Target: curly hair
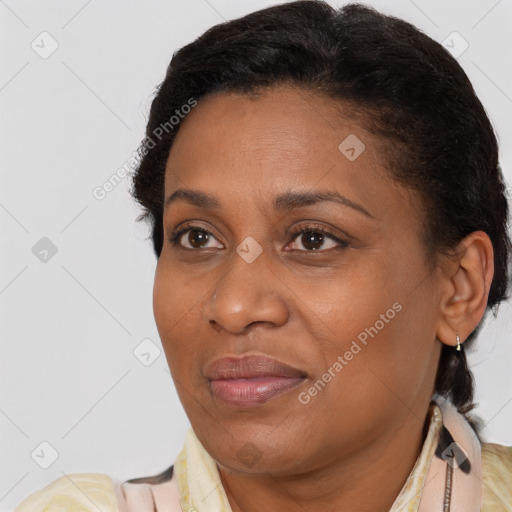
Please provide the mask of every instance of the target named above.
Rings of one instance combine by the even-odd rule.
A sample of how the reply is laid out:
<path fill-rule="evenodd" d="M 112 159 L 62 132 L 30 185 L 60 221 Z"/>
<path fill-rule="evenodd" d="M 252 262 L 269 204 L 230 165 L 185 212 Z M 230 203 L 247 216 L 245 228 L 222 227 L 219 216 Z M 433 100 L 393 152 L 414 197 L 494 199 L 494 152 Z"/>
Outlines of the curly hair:
<path fill-rule="evenodd" d="M 174 53 L 163 81 L 157 88 L 151 107 L 145 138 L 139 148 L 139 162 L 132 177 L 132 196 L 144 209 L 139 219 L 151 223 L 153 248 L 158 258 L 162 250 L 165 165 L 180 123 L 168 122 L 172 115 L 188 111 L 182 107 L 213 93 L 228 92 L 250 94 L 271 86 L 286 84 L 313 91 L 349 105 L 362 125 L 386 142 L 385 163 L 393 179 L 419 194 L 424 210 L 422 231 L 428 260 L 435 266 L 436 255 L 451 253 L 462 239 L 473 231 L 482 230 L 490 237 L 494 251 L 494 273 L 485 314 L 491 309 L 496 316 L 499 302 L 505 299 L 509 280 L 508 270 L 511 245 L 507 230 L 508 210 L 505 185 L 498 159 L 498 145 L 491 123 L 466 74 L 456 60 L 441 45 L 407 22 L 359 4 L 352 4 L 336 9 L 319 0 L 303 0 L 270 7 L 212 27 L 197 39 Z M 464 414 L 473 408 L 474 382 L 465 354 L 443 344 L 435 382 L 435 392 L 448 398 Z M 481 327 L 481 321 L 463 346 L 470 346 Z"/>

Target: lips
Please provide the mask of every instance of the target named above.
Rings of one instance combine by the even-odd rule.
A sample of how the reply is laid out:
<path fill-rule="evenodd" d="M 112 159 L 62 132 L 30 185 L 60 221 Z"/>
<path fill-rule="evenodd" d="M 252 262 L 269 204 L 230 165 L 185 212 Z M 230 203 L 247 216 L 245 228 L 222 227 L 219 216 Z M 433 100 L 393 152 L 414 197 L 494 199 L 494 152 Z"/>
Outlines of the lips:
<path fill-rule="evenodd" d="M 251 355 L 243 357 L 226 357 L 215 361 L 206 368 L 205 376 L 210 380 L 210 389 L 214 397 L 227 405 L 239 407 L 252 407 L 260 405 L 297 387 L 307 378 L 306 372 L 270 357 L 258 355 Z"/>
<path fill-rule="evenodd" d="M 229 379 L 250 379 L 256 377 L 306 377 L 306 372 L 288 365 L 271 357 L 255 355 L 241 357 L 226 357 L 218 359 L 208 366 L 204 375 L 210 380 Z"/>

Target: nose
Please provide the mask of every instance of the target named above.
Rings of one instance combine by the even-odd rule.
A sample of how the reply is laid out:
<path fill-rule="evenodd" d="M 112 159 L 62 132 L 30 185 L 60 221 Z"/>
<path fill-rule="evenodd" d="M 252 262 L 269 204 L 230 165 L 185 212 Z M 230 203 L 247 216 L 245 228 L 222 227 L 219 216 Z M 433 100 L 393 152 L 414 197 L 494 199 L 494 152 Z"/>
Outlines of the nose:
<path fill-rule="evenodd" d="M 289 316 L 289 309 L 286 302 L 287 290 L 289 295 L 289 290 L 280 277 L 266 264 L 263 254 L 250 264 L 237 254 L 234 254 L 229 268 L 222 275 L 211 291 L 211 295 L 207 298 L 203 309 L 205 320 L 217 331 L 224 330 L 234 334 L 239 334 L 245 331 L 253 324 L 268 324 L 275 327 L 285 324 Z"/>

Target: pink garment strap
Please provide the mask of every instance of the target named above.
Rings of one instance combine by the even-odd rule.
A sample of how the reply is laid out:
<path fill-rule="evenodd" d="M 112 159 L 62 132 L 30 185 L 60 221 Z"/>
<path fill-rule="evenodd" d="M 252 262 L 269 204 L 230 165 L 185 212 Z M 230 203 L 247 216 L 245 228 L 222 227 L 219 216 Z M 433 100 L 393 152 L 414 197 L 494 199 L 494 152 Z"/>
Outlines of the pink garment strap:
<path fill-rule="evenodd" d="M 182 512 L 180 504 L 177 484 L 174 472 L 172 478 L 159 484 L 138 483 L 126 483 L 114 486 L 118 503 L 119 512 Z"/>
<path fill-rule="evenodd" d="M 482 462 L 480 441 L 468 422 L 449 401 L 437 395 L 434 399 L 441 410 L 443 423 L 454 441 L 446 446 L 440 446 L 441 457 L 434 455 L 431 462 L 425 482 L 418 512 L 480 512 L 482 499 Z M 451 501 L 449 509 L 444 505 L 447 473 L 449 463 L 453 469 L 451 477 Z"/>

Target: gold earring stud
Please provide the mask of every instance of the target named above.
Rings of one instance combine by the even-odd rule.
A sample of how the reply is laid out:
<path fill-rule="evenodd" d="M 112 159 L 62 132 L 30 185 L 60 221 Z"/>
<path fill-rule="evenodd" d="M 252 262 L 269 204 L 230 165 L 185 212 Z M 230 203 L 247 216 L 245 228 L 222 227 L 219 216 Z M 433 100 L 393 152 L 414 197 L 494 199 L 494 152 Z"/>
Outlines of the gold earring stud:
<path fill-rule="evenodd" d="M 457 345 L 456 348 L 457 351 L 461 351 L 461 349 L 460 338 L 458 334 L 456 334 Z"/>

